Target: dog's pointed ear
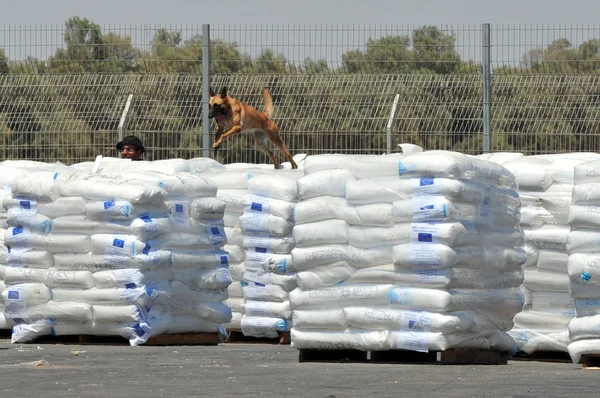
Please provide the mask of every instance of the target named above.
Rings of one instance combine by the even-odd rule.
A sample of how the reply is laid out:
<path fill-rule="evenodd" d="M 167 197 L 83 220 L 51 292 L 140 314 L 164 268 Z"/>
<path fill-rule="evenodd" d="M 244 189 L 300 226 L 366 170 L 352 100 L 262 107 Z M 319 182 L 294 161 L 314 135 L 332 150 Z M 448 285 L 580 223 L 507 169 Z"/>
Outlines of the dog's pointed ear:
<path fill-rule="evenodd" d="M 221 98 L 225 99 L 227 96 L 227 87 L 223 87 L 220 94 Z"/>
<path fill-rule="evenodd" d="M 212 87 L 210 87 L 209 90 L 209 95 L 212 96 L 210 97 L 215 96 L 215 93 Z"/>

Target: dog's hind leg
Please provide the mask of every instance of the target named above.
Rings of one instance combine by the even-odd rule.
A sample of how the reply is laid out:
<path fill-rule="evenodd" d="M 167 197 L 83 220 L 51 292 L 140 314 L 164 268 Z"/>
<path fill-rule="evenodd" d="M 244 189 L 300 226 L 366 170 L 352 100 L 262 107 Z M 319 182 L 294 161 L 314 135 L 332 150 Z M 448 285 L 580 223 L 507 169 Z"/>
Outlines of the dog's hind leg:
<path fill-rule="evenodd" d="M 279 164 L 278 164 L 274 155 L 268 147 L 268 138 L 266 134 L 262 131 L 258 130 L 252 132 L 255 144 L 258 146 L 261 151 L 267 155 L 273 164 L 275 169 L 279 169 Z"/>
<path fill-rule="evenodd" d="M 278 132 L 275 139 L 272 138 L 271 142 L 281 150 L 290 162 L 293 169 L 297 169 L 297 165 L 293 159 L 293 158 L 291 154 L 287 148 Z"/>

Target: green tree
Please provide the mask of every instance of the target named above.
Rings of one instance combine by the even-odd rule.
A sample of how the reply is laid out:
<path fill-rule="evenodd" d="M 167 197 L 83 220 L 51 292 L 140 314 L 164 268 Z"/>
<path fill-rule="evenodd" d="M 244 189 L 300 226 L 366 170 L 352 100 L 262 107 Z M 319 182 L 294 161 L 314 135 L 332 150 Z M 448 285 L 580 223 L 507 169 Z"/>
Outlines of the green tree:
<path fill-rule="evenodd" d="M 138 60 L 141 55 L 141 51 L 138 49 L 133 47 L 130 36 L 122 37 L 112 32 L 108 32 L 103 38 L 105 57 L 105 61 L 101 63 L 101 68 L 97 71 L 108 72 L 127 72 L 136 71 L 138 67 Z"/>
<path fill-rule="evenodd" d="M 103 36 L 101 31 L 99 25 L 87 19 L 76 16 L 68 19 L 65 23 L 65 31 L 63 37 L 66 45 L 66 49 L 58 49 L 49 61 L 50 66 L 53 72 L 64 73 L 68 72 L 81 73 L 93 69 L 93 62 L 102 60 L 106 58 Z"/>
<path fill-rule="evenodd" d="M 8 74 L 9 72 L 8 58 L 5 54 L 5 50 L 0 48 L 0 74 Z"/>
<path fill-rule="evenodd" d="M 422 68 L 440 74 L 455 72 L 460 64 L 460 56 L 455 50 L 455 37 L 451 34 L 446 34 L 434 26 L 425 26 L 425 27 L 413 30 L 412 40 L 415 63 L 417 68 Z"/>
<path fill-rule="evenodd" d="M 304 73 L 313 74 L 319 74 L 330 73 L 330 72 L 327 60 L 322 59 L 320 60 L 313 60 L 308 58 L 304 61 L 302 70 Z"/>
<path fill-rule="evenodd" d="M 390 36 L 375 40 L 369 39 L 366 45 L 366 50 L 363 52 L 359 50 L 352 50 L 343 54 L 342 59 L 343 70 L 348 73 L 408 73 L 412 69 L 413 55 L 409 49 L 410 43 L 410 39 L 405 36 Z"/>
<path fill-rule="evenodd" d="M 295 72 L 294 68 L 287 66 L 287 61 L 285 57 L 281 54 L 276 54 L 270 49 L 266 49 L 258 56 L 255 62 L 256 67 L 255 69 L 257 73 L 264 74 L 282 74 L 288 72 Z"/>

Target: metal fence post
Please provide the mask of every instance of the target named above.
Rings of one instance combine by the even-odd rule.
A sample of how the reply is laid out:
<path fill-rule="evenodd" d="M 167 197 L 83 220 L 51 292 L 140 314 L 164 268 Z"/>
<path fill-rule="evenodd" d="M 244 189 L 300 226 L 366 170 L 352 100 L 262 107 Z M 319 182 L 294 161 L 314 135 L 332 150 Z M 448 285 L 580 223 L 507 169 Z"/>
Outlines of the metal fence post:
<path fill-rule="evenodd" d="M 485 22 L 482 26 L 482 58 L 483 102 L 483 152 L 487 153 L 491 152 L 491 83 L 491 47 L 490 24 Z"/>
<path fill-rule="evenodd" d="M 118 130 L 118 138 L 119 142 L 123 140 L 123 130 L 124 126 L 129 110 L 133 96 L 133 94 L 129 94 L 128 99 L 127 97 L 126 103 L 119 122 L 117 130 Z"/>
<path fill-rule="evenodd" d="M 203 157 L 210 158 L 210 139 L 211 135 L 210 128 L 210 121 L 208 117 L 209 112 L 210 90 L 210 24 L 203 24 L 202 27 L 202 138 Z"/>
<path fill-rule="evenodd" d="M 387 123 L 386 130 L 386 150 L 387 154 L 391 154 L 391 144 L 392 146 L 391 140 L 392 142 L 391 136 L 393 120 L 395 118 L 397 106 L 400 96 L 399 94 L 396 94 L 394 98 L 389 118 Z"/>

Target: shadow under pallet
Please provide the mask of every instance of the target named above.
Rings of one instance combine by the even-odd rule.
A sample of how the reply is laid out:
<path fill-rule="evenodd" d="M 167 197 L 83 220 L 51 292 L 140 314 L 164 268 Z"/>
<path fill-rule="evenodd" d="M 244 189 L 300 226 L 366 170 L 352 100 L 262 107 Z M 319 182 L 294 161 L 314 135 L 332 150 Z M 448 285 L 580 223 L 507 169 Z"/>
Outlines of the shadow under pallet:
<path fill-rule="evenodd" d="M 583 354 L 581 360 L 581 366 L 583 369 L 590 370 L 600 370 L 600 354 Z"/>
<path fill-rule="evenodd" d="M 219 344 L 219 333 L 180 333 L 178 334 L 163 334 L 150 337 L 143 345 L 146 346 L 171 346 L 194 345 L 211 346 Z M 79 335 L 70 335 L 58 336 L 48 335 L 46 336 L 41 336 L 29 343 L 42 344 L 86 345 L 129 345 L 129 340 L 120 336 Z"/>
<path fill-rule="evenodd" d="M 496 351 L 482 350 L 465 350 L 453 349 L 444 351 L 420 352 L 404 350 L 374 351 L 341 350 L 299 349 L 299 362 L 354 362 L 377 363 L 420 364 L 443 364 L 452 365 L 469 364 L 492 365 L 506 365 L 509 357 L 509 353 Z"/>
<path fill-rule="evenodd" d="M 518 351 L 510 360 L 521 361 L 534 361 L 543 362 L 566 363 L 571 363 L 572 360 L 568 352 L 560 351 L 539 351 L 528 354 L 523 352 Z"/>
<path fill-rule="evenodd" d="M 258 337 L 246 336 L 239 330 L 229 330 L 229 335 L 226 342 L 231 343 L 245 343 L 268 344 L 279 344 L 288 345 L 291 343 L 290 332 L 278 332 L 279 336 L 275 338 L 268 338 Z"/>

